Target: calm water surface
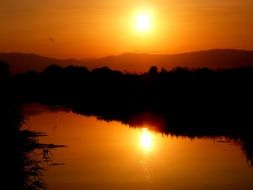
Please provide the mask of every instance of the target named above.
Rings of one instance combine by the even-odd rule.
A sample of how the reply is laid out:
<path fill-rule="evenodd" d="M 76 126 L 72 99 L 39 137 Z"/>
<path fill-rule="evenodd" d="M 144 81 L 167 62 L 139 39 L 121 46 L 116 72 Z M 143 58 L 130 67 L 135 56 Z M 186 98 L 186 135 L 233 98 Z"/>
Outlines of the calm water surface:
<path fill-rule="evenodd" d="M 49 190 L 127 190 L 131 189 L 146 190 L 173 190 L 223 189 L 253 190 L 253 168 L 249 167 L 241 147 L 231 142 L 222 142 L 218 139 L 200 138 L 202 139 L 191 139 L 183 137 L 179 137 L 167 136 L 154 131 L 148 126 L 143 125 L 138 128 L 130 128 L 129 126 L 116 121 L 108 122 L 100 120 L 93 116 L 85 116 L 62 110 L 50 110 L 45 107 L 34 105 L 28 105 L 24 109 L 27 120 L 22 127 L 42 132 L 47 133 L 48 137 L 42 137 L 40 142 L 47 143 L 62 144 L 69 147 L 53 151 L 54 161 L 58 163 L 66 163 L 63 165 L 46 167 L 43 177 Z"/>

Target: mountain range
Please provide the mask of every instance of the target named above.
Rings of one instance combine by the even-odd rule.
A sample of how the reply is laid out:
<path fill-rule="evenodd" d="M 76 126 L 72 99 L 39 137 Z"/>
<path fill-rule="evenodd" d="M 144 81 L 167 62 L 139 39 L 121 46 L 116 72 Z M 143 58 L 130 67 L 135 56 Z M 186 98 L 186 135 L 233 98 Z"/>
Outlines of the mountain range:
<path fill-rule="evenodd" d="M 83 66 L 87 67 L 88 69 L 92 69 L 106 66 L 112 69 L 127 72 L 131 72 L 140 73 L 148 71 L 151 66 L 157 66 L 160 70 L 160 68 L 164 68 L 168 70 L 178 67 L 199 68 L 206 67 L 212 69 L 219 69 L 230 68 L 245 67 L 249 66 L 253 67 L 253 51 L 244 50 L 226 49 L 211 49 L 213 50 L 198 51 L 186 53 L 169 55 L 149 54 L 141 54 L 127 53 L 116 56 L 109 56 L 101 58 L 87 59 L 80 60 L 76 59 L 60 59 L 45 57 L 38 55 L 34 54 L 18 53 L 0 53 L 0 61 L 6 62 L 10 65 L 10 69 L 12 74 L 34 70 L 37 71 L 42 71 L 48 66 L 52 64 L 56 64 L 63 67 L 70 65 Z"/>

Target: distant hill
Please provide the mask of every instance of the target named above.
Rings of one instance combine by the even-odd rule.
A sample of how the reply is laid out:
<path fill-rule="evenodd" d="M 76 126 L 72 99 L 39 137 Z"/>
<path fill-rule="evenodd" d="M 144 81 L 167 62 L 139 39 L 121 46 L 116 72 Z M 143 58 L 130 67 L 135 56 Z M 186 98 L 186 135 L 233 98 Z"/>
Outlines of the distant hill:
<path fill-rule="evenodd" d="M 9 64 L 10 65 L 11 73 L 15 74 L 16 73 L 24 72 L 34 70 L 39 71 L 43 71 L 48 65 L 55 64 L 63 66 L 67 66 L 71 64 L 75 65 L 79 65 L 80 64 L 78 60 L 72 59 L 67 59 L 63 60 L 45 57 L 34 54 L 16 53 L 0 53 L 0 61 L 3 61 Z"/>
<path fill-rule="evenodd" d="M 233 68 L 244 66 L 253 66 L 253 51 L 240 50 L 226 49 L 214 49 L 212 50 L 200 51 L 180 54 L 168 55 L 142 54 L 136 54 L 128 53 L 116 56 L 110 56 L 102 58 L 96 59 L 86 59 L 82 60 L 72 59 L 64 59 L 64 60 L 45 57 L 33 54 L 15 53 L 0 53 L 0 61 L 4 61 L 10 65 L 11 71 L 12 73 L 16 73 L 28 71 L 32 70 L 41 71 L 46 67 L 51 64 L 56 64 L 64 67 L 70 65 L 85 66 L 90 69 L 106 66 L 116 70 L 131 72 L 146 72 L 151 66 L 155 65 L 159 68 L 172 69 L 176 67 L 185 67 L 194 68 L 207 67 L 212 69 Z"/>
<path fill-rule="evenodd" d="M 148 70 L 151 66 L 155 65 L 159 68 L 172 69 L 176 67 L 184 67 L 195 68 L 206 67 L 214 69 L 225 68 L 232 68 L 244 66 L 253 66 L 253 51 L 238 50 L 226 49 L 215 49 L 213 50 L 201 51 L 179 54 L 170 55 L 140 54 L 124 54 L 117 56 L 109 56 L 104 58 L 91 61 L 85 63 L 86 66 L 90 68 L 95 67 L 108 66 L 111 68 L 119 70 L 135 72 L 144 72 Z"/>

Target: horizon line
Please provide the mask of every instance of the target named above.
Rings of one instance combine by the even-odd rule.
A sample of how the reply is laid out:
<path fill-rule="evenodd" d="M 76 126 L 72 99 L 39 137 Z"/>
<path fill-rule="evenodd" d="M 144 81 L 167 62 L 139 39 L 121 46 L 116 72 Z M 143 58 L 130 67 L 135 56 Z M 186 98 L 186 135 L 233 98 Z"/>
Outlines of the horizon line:
<path fill-rule="evenodd" d="M 167 56 L 180 55 L 193 53 L 202 52 L 212 51 L 219 50 L 229 50 L 242 51 L 253 52 L 253 49 L 249 49 L 225 48 L 212 48 L 210 49 L 206 49 L 194 50 L 186 51 L 178 53 L 159 53 L 133 52 L 125 52 L 117 54 L 111 54 L 102 56 L 94 57 L 75 58 L 73 57 L 61 58 L 59 57 L 49 56 L 34 52 L 25 52 L 19 51 L 21 52 L 15 51 L 0 51 L 0 53 L 11 54 L 22 54 L 38 56 L 45 58 L 47 58 L 59 60 L 69 60 L 73 59 L 74 60 L 81 61 L 87 59 L 100 59 L 110 57 L 115 57 L 129 54 L 136 55 L 154 55 Z"/>

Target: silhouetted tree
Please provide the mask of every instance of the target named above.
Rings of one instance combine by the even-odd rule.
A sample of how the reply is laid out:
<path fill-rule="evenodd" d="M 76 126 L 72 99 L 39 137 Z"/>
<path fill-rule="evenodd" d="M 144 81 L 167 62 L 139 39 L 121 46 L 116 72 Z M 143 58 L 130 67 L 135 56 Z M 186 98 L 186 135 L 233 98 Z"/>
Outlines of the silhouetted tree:
<path fill-rule="evenodd" d="M 71 80 L 73 79 L 78 80 L 82 80 L 83 78 L 88 76 L 89 72 L 89 70 L 85 67 L 74 66 L 70 65 L 72 66 L 68 66 L 64 68 L 64 78 L 68 79 L 66 80 Z"/>
<path fill-rule="evenodd" d="M 48 79 L 53 80 L 57 79 L 61 79 L 63 75 L 63 68 L 57 65 L 54 64 L 49 66 L 43 71 L 44 78 L 45 76 Z"/>
<path fill-rule="evenodd" d="M 161 72 L 159 73 L 164 74 L 168 73 L 166 72 L 168 71 L 164 68 L 161 68 Z"/>
<path fill-rule="evenodd" d="M 149 73 L 151 75 L 157 75 L 158 73 L 158 68 L 156 66 L 152 66 L 149 70 L 148 74 Z"/>
<path fill-rule="evenodd" d="M 1 62 L 0 60 L 0 80 L 5 80 L 9 78 L 10 76 L 9 65 L 4 62 Z"/>

